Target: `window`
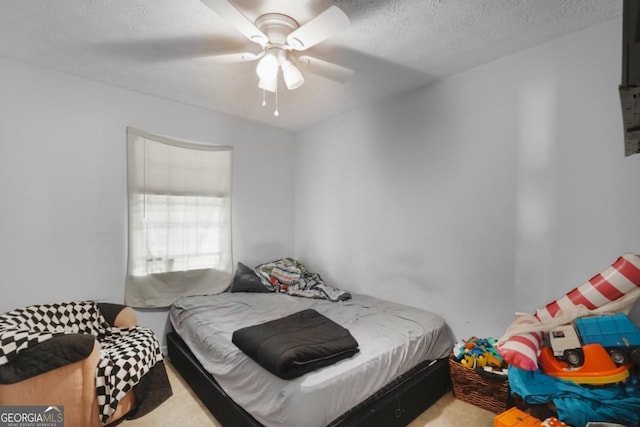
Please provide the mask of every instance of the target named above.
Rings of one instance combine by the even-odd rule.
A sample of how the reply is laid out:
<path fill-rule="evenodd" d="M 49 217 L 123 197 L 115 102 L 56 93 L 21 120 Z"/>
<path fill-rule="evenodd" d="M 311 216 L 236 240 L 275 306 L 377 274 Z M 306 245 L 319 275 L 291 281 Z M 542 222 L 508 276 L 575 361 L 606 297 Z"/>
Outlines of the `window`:
<path fill-rule="evenodd" d="M 128 191 L 129 213 L 128 264 L 125 303 L 135 307 L 156 307 L 169 306 L 178 296 L 221 292 L 227 287 L 231 279 L 232 264 L 231 253 L 231 147 L 186 143 L 128 128 Z"/>

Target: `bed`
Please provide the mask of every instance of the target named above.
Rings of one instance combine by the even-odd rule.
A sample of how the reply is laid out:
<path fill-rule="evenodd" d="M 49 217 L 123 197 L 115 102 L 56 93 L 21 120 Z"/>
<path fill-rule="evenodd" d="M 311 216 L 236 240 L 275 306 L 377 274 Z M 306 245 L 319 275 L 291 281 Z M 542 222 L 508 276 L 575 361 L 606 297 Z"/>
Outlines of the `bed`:
<path fill-rule="evenodd" d="M 337 302 L 288 296 L 276 293 L 224 293 L 216 295 L 182 297 L 173 304 L 170 311 L 170 319 L 173 329 L 167 338 L 169 359 L 213 414 L 223 425 L 244 426 L 299 426 L 406 425 L 447 391 L 450 386 L 447 358 L 455 341 L 451 330 L 442 318 L 429 312 L 355 293 L 348 301 Z M 292 380 L 283 380 L 270 373 L 240 351 L 231 341 L 233 332 L 238 329 L 283 317 L 307 309 L 313 309 L 349 330 L 360 346 L 358 353 L 333 365 L 306 374 Z"/>

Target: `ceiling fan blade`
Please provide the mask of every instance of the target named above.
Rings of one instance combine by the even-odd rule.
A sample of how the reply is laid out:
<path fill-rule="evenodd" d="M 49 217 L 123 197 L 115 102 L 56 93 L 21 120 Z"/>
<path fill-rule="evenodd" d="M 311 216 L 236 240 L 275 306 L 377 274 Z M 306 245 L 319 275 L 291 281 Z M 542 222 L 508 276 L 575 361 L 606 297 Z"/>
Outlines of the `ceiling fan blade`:
<path fill-rule="evenodd" d="M 326 39 L 336 33 L 348 27 L 351 22 L 349 18 L 341 9 L 336 6 L 331 6 L 323 12 L 291 33 L 287 37 L 287 43 L 292 49 L 299 50 L 304 50 Z"/>
<path fill-rule="evenodd" d="M 237 52 L 235 53 L 231 53 L 219 54 L 194 58 L 195 61 L 219 64 L 235 63 L 240 62 L 247 62 L 256 60 L 262 57 L 265 53 L 263 52 L 256 54 L 249 52 Z"/>
<path fill-rule="evenodd" d="M 267 36 L 259 29 L 244 15 L 234 6 L 228 0 L 200 0 L 209 8 L 232 25 L 241 33 L 250 40 L 261 45 L 265 45 L 269 41 Z"/>
<path fill-rule="evenodd" d="M 298 66 L 305 71 L 342 83 L 346 83 L 354 74 L 354 71 L 348 68 L 309 56 L 304 55 L 299 57 L 295 60 Z"/>

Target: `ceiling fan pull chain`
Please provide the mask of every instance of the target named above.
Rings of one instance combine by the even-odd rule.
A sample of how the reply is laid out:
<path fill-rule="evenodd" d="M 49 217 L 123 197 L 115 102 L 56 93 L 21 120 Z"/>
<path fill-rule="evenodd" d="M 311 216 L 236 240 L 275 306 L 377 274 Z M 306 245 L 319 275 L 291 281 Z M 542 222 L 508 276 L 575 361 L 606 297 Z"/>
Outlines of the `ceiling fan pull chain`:
<path fill-rule="evenodd" d="M 263 107 L 266 106 L 266 90 L 263 89 L 262 92 L 262 105 Z"/>
<path fill-rule="evenodd" d="M 275 100 L 275 105 L 274 116 L 278 117 L 279 116 L 278 105 L 278 94 L 277 85 L 276 83 Z"/>

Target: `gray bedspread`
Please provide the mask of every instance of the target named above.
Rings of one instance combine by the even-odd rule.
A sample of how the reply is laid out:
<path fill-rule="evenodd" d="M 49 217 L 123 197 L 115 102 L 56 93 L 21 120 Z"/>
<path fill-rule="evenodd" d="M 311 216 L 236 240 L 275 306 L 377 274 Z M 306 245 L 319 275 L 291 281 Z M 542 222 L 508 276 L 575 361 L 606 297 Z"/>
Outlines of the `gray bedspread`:
<path fill-rule="evenodd" d="M 423 361 L 447 357 L 455 341 L 451 330 L 441 317 L 426 311 L 354 293 L 352 300 L 336 303 L 323 300 L 300 298 L 277 294 L 235 293 L 223 293 L 218 295 L 182 297 L 171 306 L 170 319 L 177 333 L 181 336 L 204 367 L 217 381 L 230 397 L 261 423 L 267 426 L 325 426 L 403 373 Z M 351 358 L 291 380 L 283 380 L 268 372 L 246 355 L 231 342 L 233 330 L 280 318 L 311 307 L 350 331 L 359 344 L 360 352 Z"/>

